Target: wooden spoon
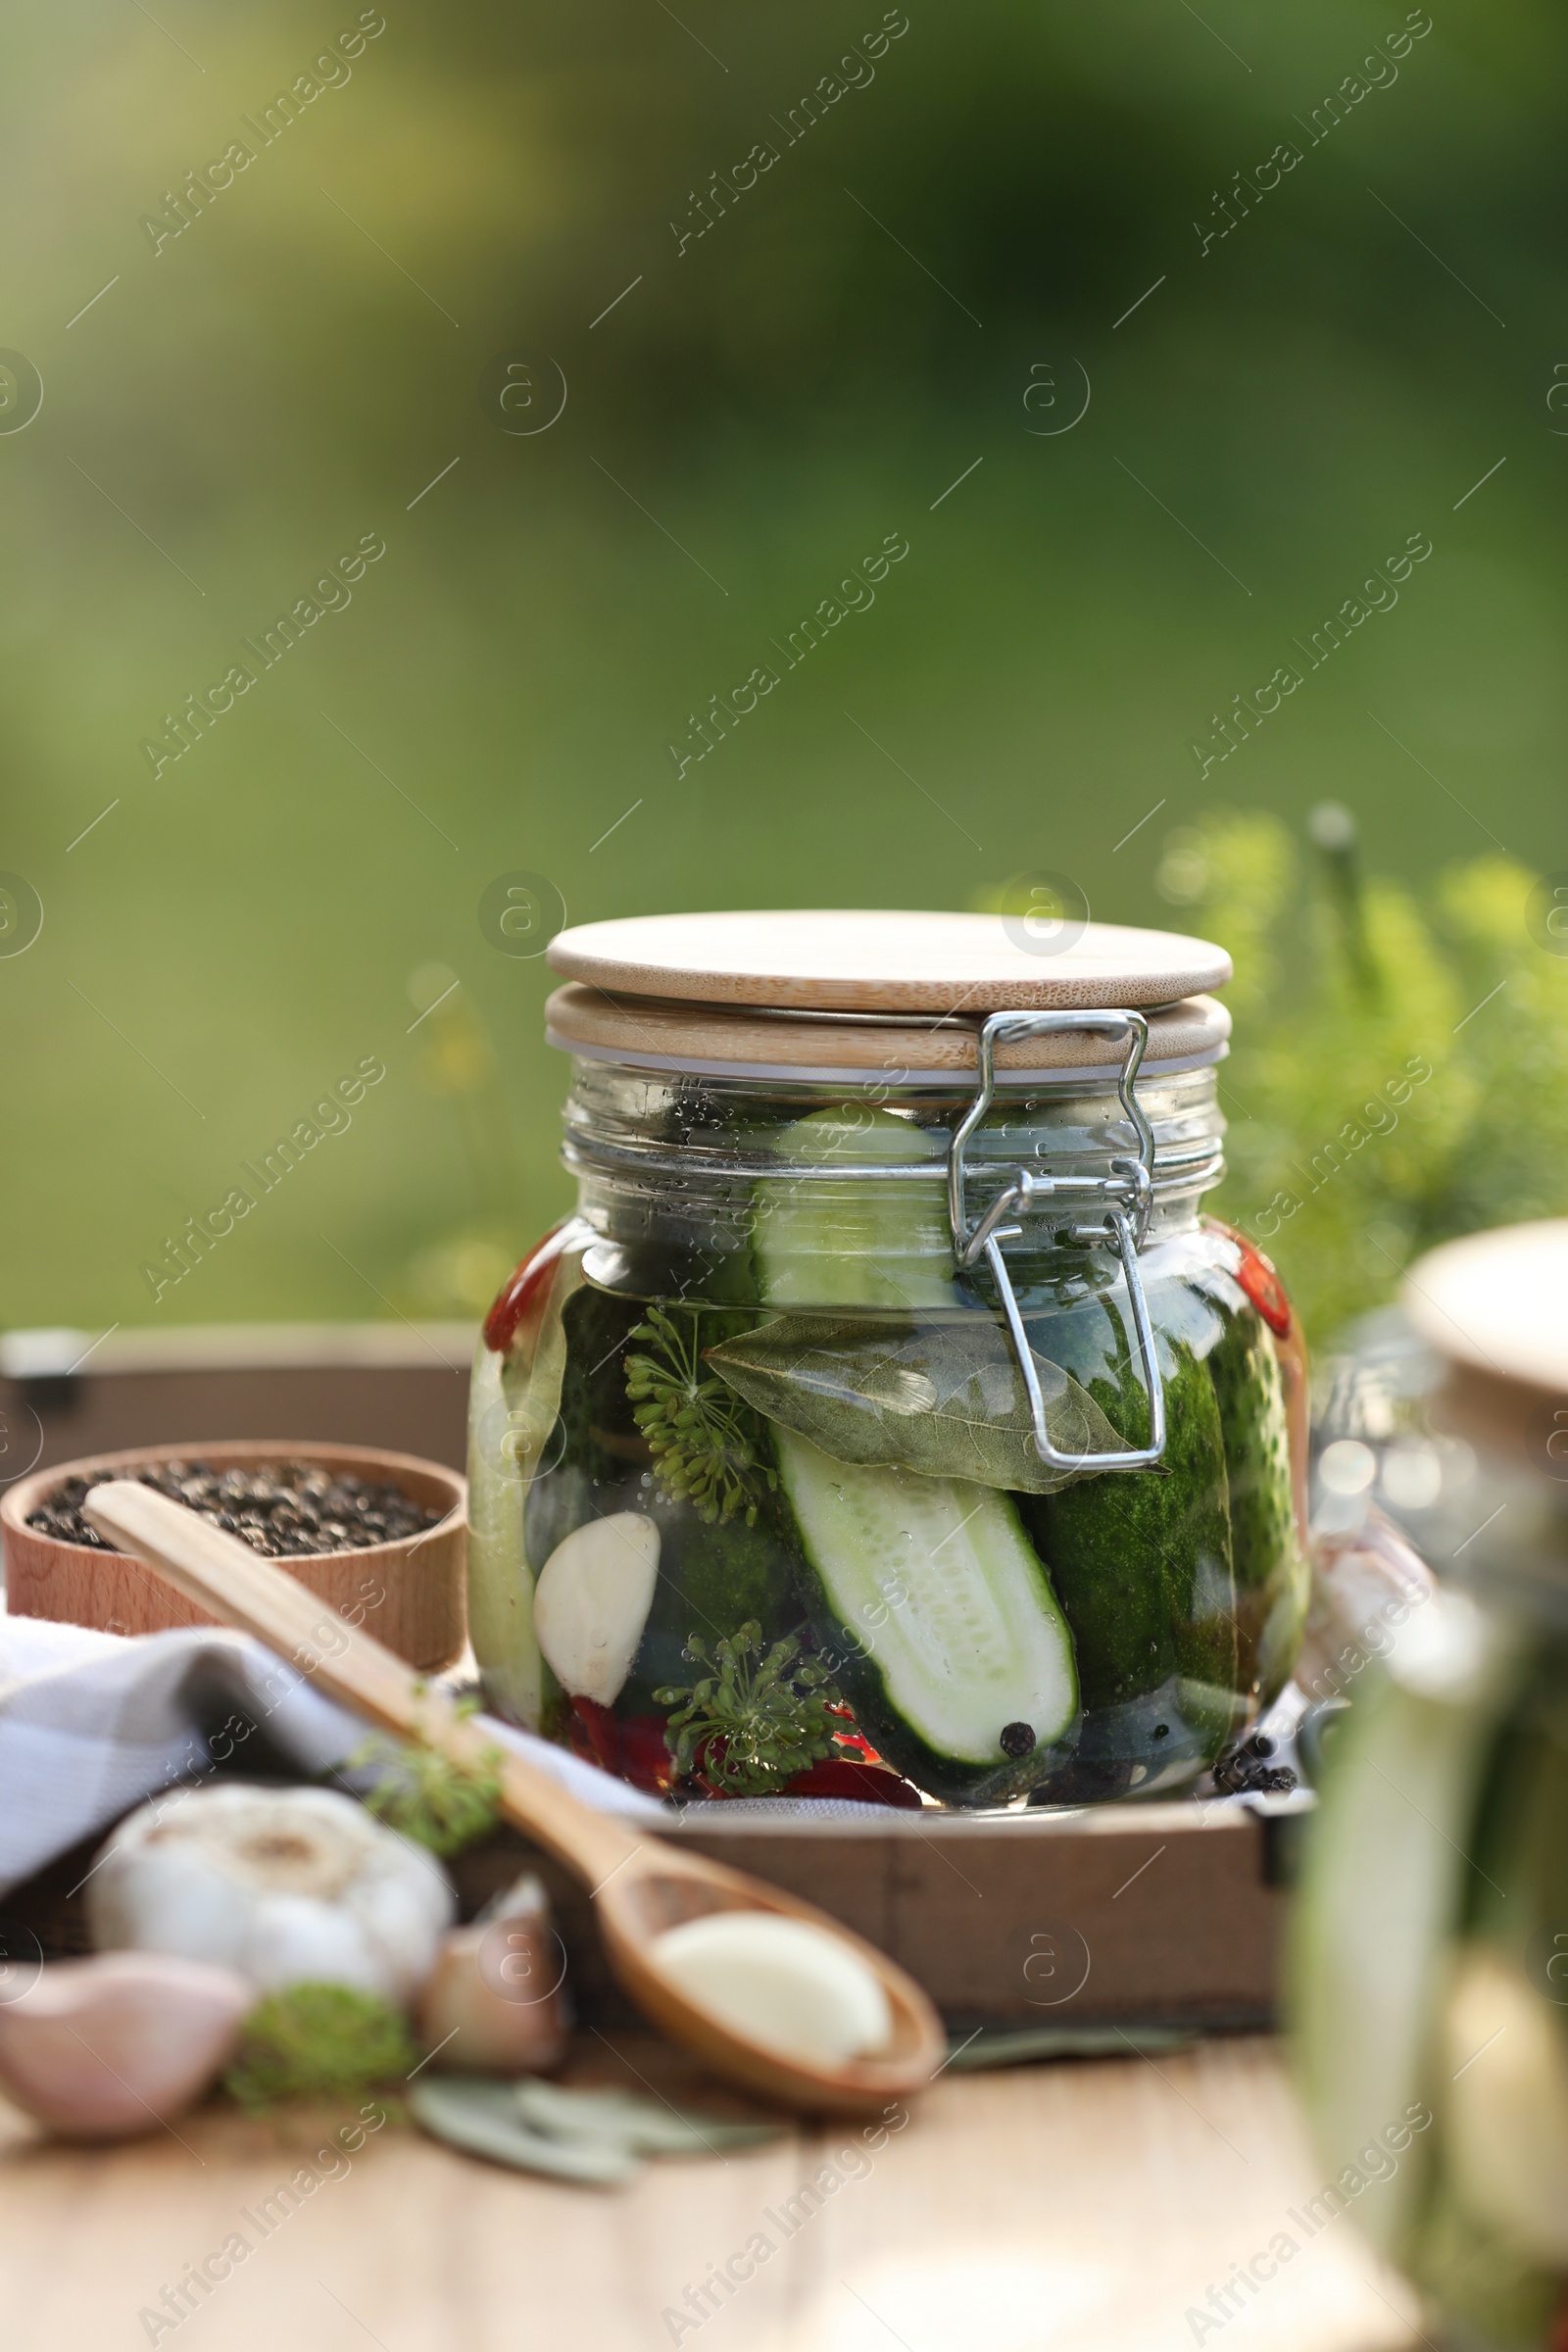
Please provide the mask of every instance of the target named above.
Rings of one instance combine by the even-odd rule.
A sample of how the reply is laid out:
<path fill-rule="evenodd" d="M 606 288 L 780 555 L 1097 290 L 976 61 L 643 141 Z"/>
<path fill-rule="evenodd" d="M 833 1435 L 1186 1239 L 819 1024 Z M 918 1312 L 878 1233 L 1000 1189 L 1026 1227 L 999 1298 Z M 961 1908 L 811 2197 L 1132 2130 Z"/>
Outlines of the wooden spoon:
<path fill-rule="evenodd" d="M 807 2110 L 866 2114 L 917 2092 L 943 2063 L 947 2041 L 927 1995 L 886 1956 L 812 1907 L 724 1866 L 642 1836 L 578 1800 L 538 1768 L 502 1749 L 500 1810 L 589 1888 L 611 1968 L 630 1999 L 651 2022 L 720 2074 L 767 2097 Z M 92 1524 L 121 1549 L 132 1552 L 216 1618 L 260 1640 L 328 1694 L 399 1738 L 420 1740 L 457 1762 L 492 1761 L 498 1751 L 481 1727 L 460 1715 L 452 1698 L 240 1541 L 143 1484 L 117 1480 L 91 1488 L 82 1507 Z M 895 2021 L 887 2051 L 834 2065 L 819 2065 L 761 2047 L 699 2006 L 652 1964 L 651 1950 L 660 1934 L 703 1913 L 746 1908 L 805 1922 L 839 1939 L 878 1976 Z"/>

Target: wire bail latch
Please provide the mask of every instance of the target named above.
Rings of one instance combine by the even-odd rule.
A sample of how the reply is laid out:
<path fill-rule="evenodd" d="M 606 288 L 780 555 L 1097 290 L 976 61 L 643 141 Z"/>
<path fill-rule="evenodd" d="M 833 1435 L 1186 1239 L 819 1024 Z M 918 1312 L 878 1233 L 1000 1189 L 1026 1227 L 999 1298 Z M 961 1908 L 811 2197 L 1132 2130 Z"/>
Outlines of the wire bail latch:
<path fill-rule="evenodd" d="M 1133 1087 L 1148 1045 L 1148 1018 L 1136 1009 L 1000 1011 L 986 1018 L 978 1039 L 979 1078 L 975 1098 L 953 1136 L 948 1168 L 949 1214 L 958 1269 L 967 1271 L 983 1257 L 992 1272 L 1027 1395 L 1035 1448 L 1044 1464 L 1066 1471 L 1149 1468 L 1159 1462 L 1166 1445 L 1165 1400 L 1150 1315 L 1136 1261 L 1146 1238 L 1152 1200 L 1154 1138 Z M 1020 1215 L 1043 1215 L 1057 1246 L 1102 1247 L 1115 1251 L 1126 1278 L 1142 1376 L 1150 1401 L 1151 1443 L 1147 1447 L 1077 1455 L 1058 1452 L 1049 1437 L 1038 1371 L 1002 1246 L 1024 1235 Z M 1110 1176 L 1054 1176 L 1021 1167 L 971 1228 L 967 1214 L 965 1148 L 992 1105 L 996 1091 L 995 1055 L 998 1045 L 1062 1031 L 1086 1032 L 1125 1043 L 1125 1058 L 1117 1081 L 1119 1100 L 1139 1144 L 1136 1154 L 1112 1158 Z M 1082 1219 L 1071 1211 L 1078 1203 L 1102 1209 L 1099 1218 Z M 1068 1213 L 1051 1214 L 1056 1202 Z"/>

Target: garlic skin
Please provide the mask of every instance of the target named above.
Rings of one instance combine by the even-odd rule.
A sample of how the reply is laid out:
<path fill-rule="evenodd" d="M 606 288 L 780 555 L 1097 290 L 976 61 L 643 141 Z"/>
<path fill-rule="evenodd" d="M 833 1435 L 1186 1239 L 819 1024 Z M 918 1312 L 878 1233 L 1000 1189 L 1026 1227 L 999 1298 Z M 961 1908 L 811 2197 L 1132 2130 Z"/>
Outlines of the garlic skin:
<path fill-rule="evenodd" d="M 448 1882 L 430 1853 L 383 1826 L 364 1806 L 335 1791 L 227 1783 L 154 1801 L 130 1816 L 116 1829 L 86 1884 L 88 1922 L 97 1948 L 169 1952 L 237 1970 L 265 1992 L 305 1981 L 336 1983 L 405 2006 L 426 1975 L 456 1909 Z"/>
<path fill-rule="evenodd" d="M 255 1996 L 252 1983 L 233 1970 L 164 1954 L 127 1952 L 48 1963 L 25 1991 L 0 2002 L 0 2086 L 15 2104 L 60 2134 L 82 2138 L 117 2138 L 151 2132 L 200 2099 L 230 2055 Z"/>
<path fill-rule="evenodd" d="M 415 2017 L 419 2034 L 436 2070 L 516 2076 L 550 2071 L 565 2056 L 571 2025 L 564 1947 L 552 1927 L 548 1899 L 538 1879 L 530 1874 L 471 1924 L 448 1933 L 419 1996 Z"/>

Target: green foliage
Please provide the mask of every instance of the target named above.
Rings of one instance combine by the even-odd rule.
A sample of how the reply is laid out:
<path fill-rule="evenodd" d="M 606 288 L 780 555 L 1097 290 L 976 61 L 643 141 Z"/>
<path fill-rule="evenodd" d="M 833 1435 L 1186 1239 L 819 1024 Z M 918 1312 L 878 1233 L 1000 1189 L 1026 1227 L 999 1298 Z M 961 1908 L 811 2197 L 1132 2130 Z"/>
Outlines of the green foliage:
<path fill-rule="evenodd" d="M 1438 552 L 1229 761 L 1228 795 L 1299 814 L 1330 773 L 1420 873 L 1476 840 L 1466 809 L 1550 864 L 1560 829 L 1557 658 L 1568 603 L 1554 508 L 1560 115 L 1568 13 L 1544 4 L 1453 10 L 1330 132 L 1312 120 L 1381 25 L 1337 7 L 1239 11 L 1211 33 L 1207 7 L 925 9 L 828 104 L 800 105 L 882 19 L 813 0 L 786 9 L 517 5 L 410 6 L 241 172 L 156 254 L 138 223 L 318 54 L 324 24 L 304 7 L 194 8 L 169 23 L 204 72 L 123 0 L 20 12 L 6 59 L 17 134 L 0 151 L 12 240 L 8 328 L 48 379 L 42 414 L 0 451 L 0 505 L 15 577 L 0 725 L 19 773 L 3 857 L 48 906 L 36 946 L 0 956 L 0 1071 L 13 1129 L 38 1142 L 0 1160 L 8 1323 L 85 1327 L 472 1314 L 571 1196 L 558 1153 L 564 1060 L 543 1042 L 547 967 L 478 922 L 481 892 L 524 861 L 558 888 L 573 918 L 712 906 L 960 906 L 985 876 L 1061 869 L 1108 918 L 1152 921 L 1155 829 L 1195 807 L 1188 743 L 1419 526 Z M 389 552 L 228 710 L 155 777 L 140 747 L 372 526 Z M 373 1047 L 389 1073 L 301 1163 L 159 1298 L 141 1273 Z M 480 375 L 520 342 L 561 355 L 571 400 L 550 431 L 514 437 Z M 894 529 L 913 551 L 802 661 L 789 634 Z M 707 756 L 688 719 L 762 661 L 780 681 Z M 1217 195 L 1285 137 L 1304 159 L 1225 233 Z M 1536 418 L 1477 495 L 1499 413 Z M 1074 401 L 1073 350 L 1094 374 L 1092 407 L 1064 432 Z M 778 157 L 736 194 L 754 141 Z"/>
<path fill-rule="evenodd" d="M 303 1983 L 266 1997 L 247 2019 L 241 2043 L 222 2079 L 223 2090 L 247 2111 L 258 2114 L 278 2101 L 294 2098 L 343 2096 L 365 2087 L 406 2078 L 417 2061 L 418 2052 L 402 2015 L 380 1998 L 332 1983 Z"/>
<path fill-rule="evenodd" d="M 800 1658 L 800 1643 L 793 1636 L 777 1642 L 761 1656 L 760 1627 L 755 1620 L 710 1648 L 699 1637 L 688 1641 L 683 1655 L 710 1671 L 692 1687 L 657 1690 L 656 1703 L 674 1708 L 666 1727 L 666 1739 L 679 1777 L 699 1767 L 710 1782 L 731 1795 L 758 1795 L 774 1790 L 797 1774 L 834 1755 L 837 1720 L 829 1710 L 842 1702 L 827 1671 L 813 1660 Z"/>
<path fill-rule="evenodd" d="M 656 1352 L 627 1354 L 627 1394 L 633 1401 L 635 1422 L 651 1445 L 659 1489 L 668 1499 L 688 1501 L 709 1525 L 744 1514 L 747 1526 L 755 1526 L 762 1491 L 776 1488 L 776 1473 L 760 1458 L 761 1431 L 757 1417 L 717 1376 L 702 1372 L 696 1316 L 677 1320 L 656 1304 L 628 1337 L 646 1342 Z"/>
<path fill-rule="evenodd" d="M 364 1800 L 368 1808 L 401 1835 L 444 1857 L 476 1842 L 493 1829 L 499 1816 L 501 1750 L 491 1744 L 473 1761 L 456 1761 L 422 1740 L 407 1743 L 376 1737 L 353 1752 L 340 1770 L 381 1767 L 385 1776 Z M 457 1713 L 465 1718 L 476 1712 L 477 1700 L 471 1697 L 459 1703 Z"/>
<path fill-rule="evenodd" d="M 1215 1207 L 1257 1238 L 1276 1259 L 1309 1329 L 1321 1342 L 1351 1316 L 1392 1297 L 1408 1260 L 1440 1241 L 1470 1229 L 1568 1211 L 1568 961 L 1538 945 L 1529 921 L 1533 875 L 1505 857 L 1488 857 L 1447 870 L 1427 894 L 1359 875 L 1352 827 L 1334 833 L 1311 874 L 1287 828 L 1274 818 L 1219 811 L 1169 839 L 1158 878 L 1163 895 L 1235 956 L 1238 978 L 1226 997 L 1238 1021 L 1232 1055 L 1219 1071 L 1229 1175 Z"/>

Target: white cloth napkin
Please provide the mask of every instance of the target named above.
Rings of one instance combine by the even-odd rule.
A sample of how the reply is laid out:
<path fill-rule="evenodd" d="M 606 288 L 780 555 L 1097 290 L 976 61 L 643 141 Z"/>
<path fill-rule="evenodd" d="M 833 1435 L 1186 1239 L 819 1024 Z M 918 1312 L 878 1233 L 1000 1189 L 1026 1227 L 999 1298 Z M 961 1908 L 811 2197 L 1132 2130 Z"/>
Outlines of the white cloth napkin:
<path fill-rule="evenodd" d="M 175 1630 L 129 1639 L 44 1620 L 0 1614 L 0 1895 L 94 1832 L 105 1830 L 141 1799 L 173 1783 L 210 1772 L 215 1761 L 244 1771 L 247 1746 L 259 1748 L 256 1730 L 306 1778 L 337 1767 L 368 1737 L 364 1722 L 318 1693 L 306 1678 L 247 1636 L 221 1630 Z M 669 1822 L 666 1807 L 558 1746 L 483 1715 L 477 1719 L 487 1732 L 599 1810 L 651 1823 Z"/>
<path fill-rule="evenodd" d="M 308 1779 L 338 1767 L 368 1737 L 363 1721 L 315 1690 L 309 1680 L 249 1637 L 223 1630 L 177 1630 L 128 1639 L 54 1622 L 0 1613 L 0 1895 L 161 1788 L 207 1774 L 215 1763 L 244 1772 L 248 1753 L 257 1755 L 257 1770 L 273 1770 L 279 1754 Z M 476 1719 L 487 1733 L 600 1811 L 670 1830 L 717 1815 L 887 1825 L 886 1808 L 854 1800 L 781 1796 L 667 1806 L 545 1740 L 483 1714 Z M 1291 1690 L 1268 1721 L 1286 1762 L 1300 1696 Z M 273 1755 L 264 1764 L 258 1729 Z"/>

